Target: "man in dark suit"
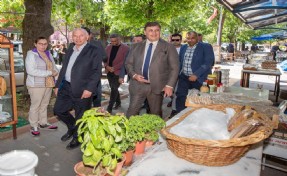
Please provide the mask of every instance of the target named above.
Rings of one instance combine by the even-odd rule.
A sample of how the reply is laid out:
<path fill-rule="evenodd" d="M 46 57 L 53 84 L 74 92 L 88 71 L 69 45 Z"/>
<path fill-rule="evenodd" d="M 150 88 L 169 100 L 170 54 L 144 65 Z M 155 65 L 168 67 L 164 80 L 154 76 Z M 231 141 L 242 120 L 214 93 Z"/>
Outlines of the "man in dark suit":
<path fill-rule="evenodd" d="M 160 38 L 160 31 L 161 27 L 159 23 L 155 22 L 147 22 L 144 28 L 144 32 L 146 36 L 147 40 L 139 43 L 133 44 L 131 48 L 125 64 L 127 72 L 132 79 L 131 80 L 129 85 L 130 99 L 130 104 L 127 113 L 127 117 L 138 114 L 146 98 L 148 99 L 148 103 L 150 107 L 150 112 L 157 115 L 162 116 L 162 105 L 163 97 L 170 96 L 172 95 L 174 86 L 175 86 L 177 80 L 179 68 L 179 61 L 177 51 L 173 45 L 161 39 Z"/>
<path fill-rule="evenodd" d="M 80 28 L 73 31 L 72 37 L 74 44 L 71 44 L 68 50 L 61 70 L 55 87 L 56 87 L 55 91 L 57 98 L 54 107 L 54 113 L 67 125 L 68 129 L 67 133 L 62 136 L 60 140 L 65 141 L 73 137 L 72 141 L 67 145 L 66 149 L 74 149 L 80 145 L 77 138 L 77 128 L 74 123 L 83 116 L 83 112 L 91 108 L 91 96 L 96 92 L 98 84 L 100 80 L 101 72 L 102 55 L 101 50 L 95 46 L 87 43 L 88 38 L 88 34 L 86 30 Z M 68 112 L 73 109 L 75 110 L 75 117 Z"/>
<path fill-rule="evenodd" d="M 177 88 L 176 95 L 177 96 L 176 103 L 176 107 L 177 113 L 181 111 L 185 108 L 185 103 L 188 92 L 188 90 L 194 88 L 199 90 L 203 83 L 207 78 L 208 74 L 211 74 L 212 65 L 214 61 L 214 56 L 213 49 L 209 45 L 202 42 L 198 42 L 198 36 L 196 32 L 192 31 L 193 32 L 188 32 L 186 37 L 188 44 L 182 46 L 180 53 L 180 71 Z"/>
<path fill-rule="evenodd" d="M 106 56 L 105 50 L 101 42 L 97 40 L 95 40 L 93 34 L 92 34 L 90 29 L 86 27 L 81 27 L 81 28 L 86 30 L 88 33 L 89 34 L 88 43 L 95 45 L 99 50 L 101 50 L 100 54 L 101 53 L 103 54 L 102 59 L 105 63 L 106 58 L 107 60 L 107 54 Z M 96 93 L 93 95 L 92 100 L 93 107 L 101 107 L 102 95 L 102 85 L 100 80 L 99 82 Z"/>

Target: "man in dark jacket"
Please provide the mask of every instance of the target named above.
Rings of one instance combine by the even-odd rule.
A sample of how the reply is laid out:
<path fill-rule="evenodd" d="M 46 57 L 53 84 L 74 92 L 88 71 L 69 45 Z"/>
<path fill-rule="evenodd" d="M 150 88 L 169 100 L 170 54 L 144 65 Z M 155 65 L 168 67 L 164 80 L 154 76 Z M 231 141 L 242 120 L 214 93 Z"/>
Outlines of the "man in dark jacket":
<path fill-rule="evenodd" d="M 197 89 L 199 90 L 203 83 L 207 78 L 207 77 L 211 72 L 212 65 L 214 61 L 214 55 L 212 47 L 204 43 L 198 41 L 198 37 L 196 32 L 192 31 L 187 33 L 188 44 L 183 46 L 180 52 L 180 72 L 178 80 L 178 84 L 176 94 L 177 97 L 176 102 L 176 106 L 177 114 L 185 108 L 185 103 L 189 88 L 190 89 Z"/>
<path fill-rule="evenodd" d="M 84 29 L 88 32 L 89 35 L 88 42 L 89 43 L 94 45 L 101 50 L 100 53 L 102 53 L 102 60 L 105 62 L 107 58 L 107 56 L 105 52 L 105 50 L 103 46 L 100 41 L 94 39 L 93 35 L 90 30 L 90 29 L 86 27 L 81 27 Z M 93 95 L 92 100 L 93 107 L 101 107 L 102 90 L 102 85 L 100 80 L 98 85 L 96 93 Z"/>
<path fill-rule="evenodd" d="M 124 62 L 129 50 L 129 47 L 121 42 L 120 36 L 117 34 L 111 34 L 110 36 L 110 40 L 111 44 L 106 47 L 107 60 L 108 61 L 104 62 L 106 73 L 107 71 L 107 76 L 111 90 L 109 105 L 108 104 L 107 111 L 112 114 L 112 108 L 117 109 L 122 106 L 121 105 L 120 95 L 118 89 L 120 85 L 119 81 L 119 77 L 121 70 L 122 65 L 123 66 Z"/>
<path fill-rule="evenodd" d="M 99 83 L 101 75 L 101 71 L 102 55 L 101 50 L 95 46 L 87 43 L 88 38 L 88 34 L 86 30 L 79 28 L 74 30 L 72 36 L 74 44 L 71 44 L 66 54 L 66 58 L 65 59 L 56 84 L 55 93 L 57 96 L 56 101 L 54 107 L 54 114 L 58 116 L 60 120 L 64 122 L 67 125 L 68 129 L 67 133 L 62 136 L 60 140 L 65 141 L 73 137 L 72 141 L 67 145 L 66 149 L 74 149 L 80 145 L 77 134 L 77 127 L 75 124 L 77 120 L 81 118 L 84 112 L 85 111 L 91 108 L 91 96 L 96 92 L 98 83 Z M 73 108 L 75 111 L 75 117 L 70 112 Z"/>

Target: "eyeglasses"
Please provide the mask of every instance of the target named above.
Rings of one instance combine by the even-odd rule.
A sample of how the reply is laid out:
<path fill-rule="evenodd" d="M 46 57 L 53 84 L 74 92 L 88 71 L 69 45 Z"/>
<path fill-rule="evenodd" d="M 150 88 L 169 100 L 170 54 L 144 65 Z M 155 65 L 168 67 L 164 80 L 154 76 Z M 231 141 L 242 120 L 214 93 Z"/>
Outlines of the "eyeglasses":
<path fill-rule="evenodd" d="M 36 43 L 39 45 L 44 46 L 48 45 L 48 43 Z"/>
<path fill-rule="evenodd" d="M 173 39 L 170 41 L 180 41 L 180 39 Z"/>

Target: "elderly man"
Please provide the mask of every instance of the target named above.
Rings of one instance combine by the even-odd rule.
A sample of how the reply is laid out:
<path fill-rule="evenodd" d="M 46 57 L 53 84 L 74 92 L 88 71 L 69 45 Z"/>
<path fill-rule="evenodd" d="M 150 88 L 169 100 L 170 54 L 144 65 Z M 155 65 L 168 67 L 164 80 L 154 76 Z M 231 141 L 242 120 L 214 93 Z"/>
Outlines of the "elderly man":
<path fill-rule="evenodd" d="M 88 34 L 86 30 L 80 28 L 74 30 L 72 36 L 73 42 L 66 53 L 66 57 L 63 63 L 63 66 L 60 72 L 56 86 L 55 92 L 57 97 L 54 107 L 54 112 L 59 118 L 62 121 L 67 125 L 68 129 L 67 133 L 62 136 L 60 140 L 65 141 L 73 137 L 72 141 L 67 145 L 66 149 L 74 149 L 80 145 L 77 138 L 77 128 L 75 125 L 76 120 L 82 117 L 83 113 L 87 110 L 91 108 L 91 96 L 96 92 L 98 83 L 99 83 L 101 74 L 101 66 L 103 53 L 101 53 L 101 50 L 95 46 L 87 43 L 88 38 Z M 75 109 L 75 117 L 69 112 L 71 109 Z"/>
<path fill-rule="evenodd" d="M 131 48 L 125 64 L 128 75 L 132 78 L 129 85 L 130 97 L 130 104 L 127 113 L 127 117 L 138 114 L 146 98 L 147 98 L 150 109 L 151 114 L 162 116 L 162 105 L 163 97 L 171 96 L 178 77 L 179 65 L 178 53 L 173 45 L 161 39 L 160 38 L 160 33 L 161 27 L 159 23 L 155 22 L 147 22 L 144 28 L 144 32 L 146 36 L 147 40 L 143 42 L 133 44 Z"/>

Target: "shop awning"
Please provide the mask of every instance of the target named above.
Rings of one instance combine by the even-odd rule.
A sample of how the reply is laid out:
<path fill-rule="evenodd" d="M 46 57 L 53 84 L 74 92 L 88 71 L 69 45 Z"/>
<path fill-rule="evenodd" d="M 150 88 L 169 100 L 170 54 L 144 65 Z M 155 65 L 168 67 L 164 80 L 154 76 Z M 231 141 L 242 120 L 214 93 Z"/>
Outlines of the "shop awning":
<path fill-rule="evenodd" d="M 259 36 L 253 37 L 250 39 L 260 41 L 264 40 L 279 39 L 286 39 L 287 37 L 287 32 L 285 31 L 280 31 L 276 32 L 267 34 L 265 34 Z"/>
<path fill-rule="evenodd" d="M 243 22 L 249 26 L 254 29 L 258 29 L 267 26 L 284 22 L 287 22 L 287 0 L 217 0 L 219 3 L 223 5 L 229 10 L 236 16 L 242 20 Z"/>

